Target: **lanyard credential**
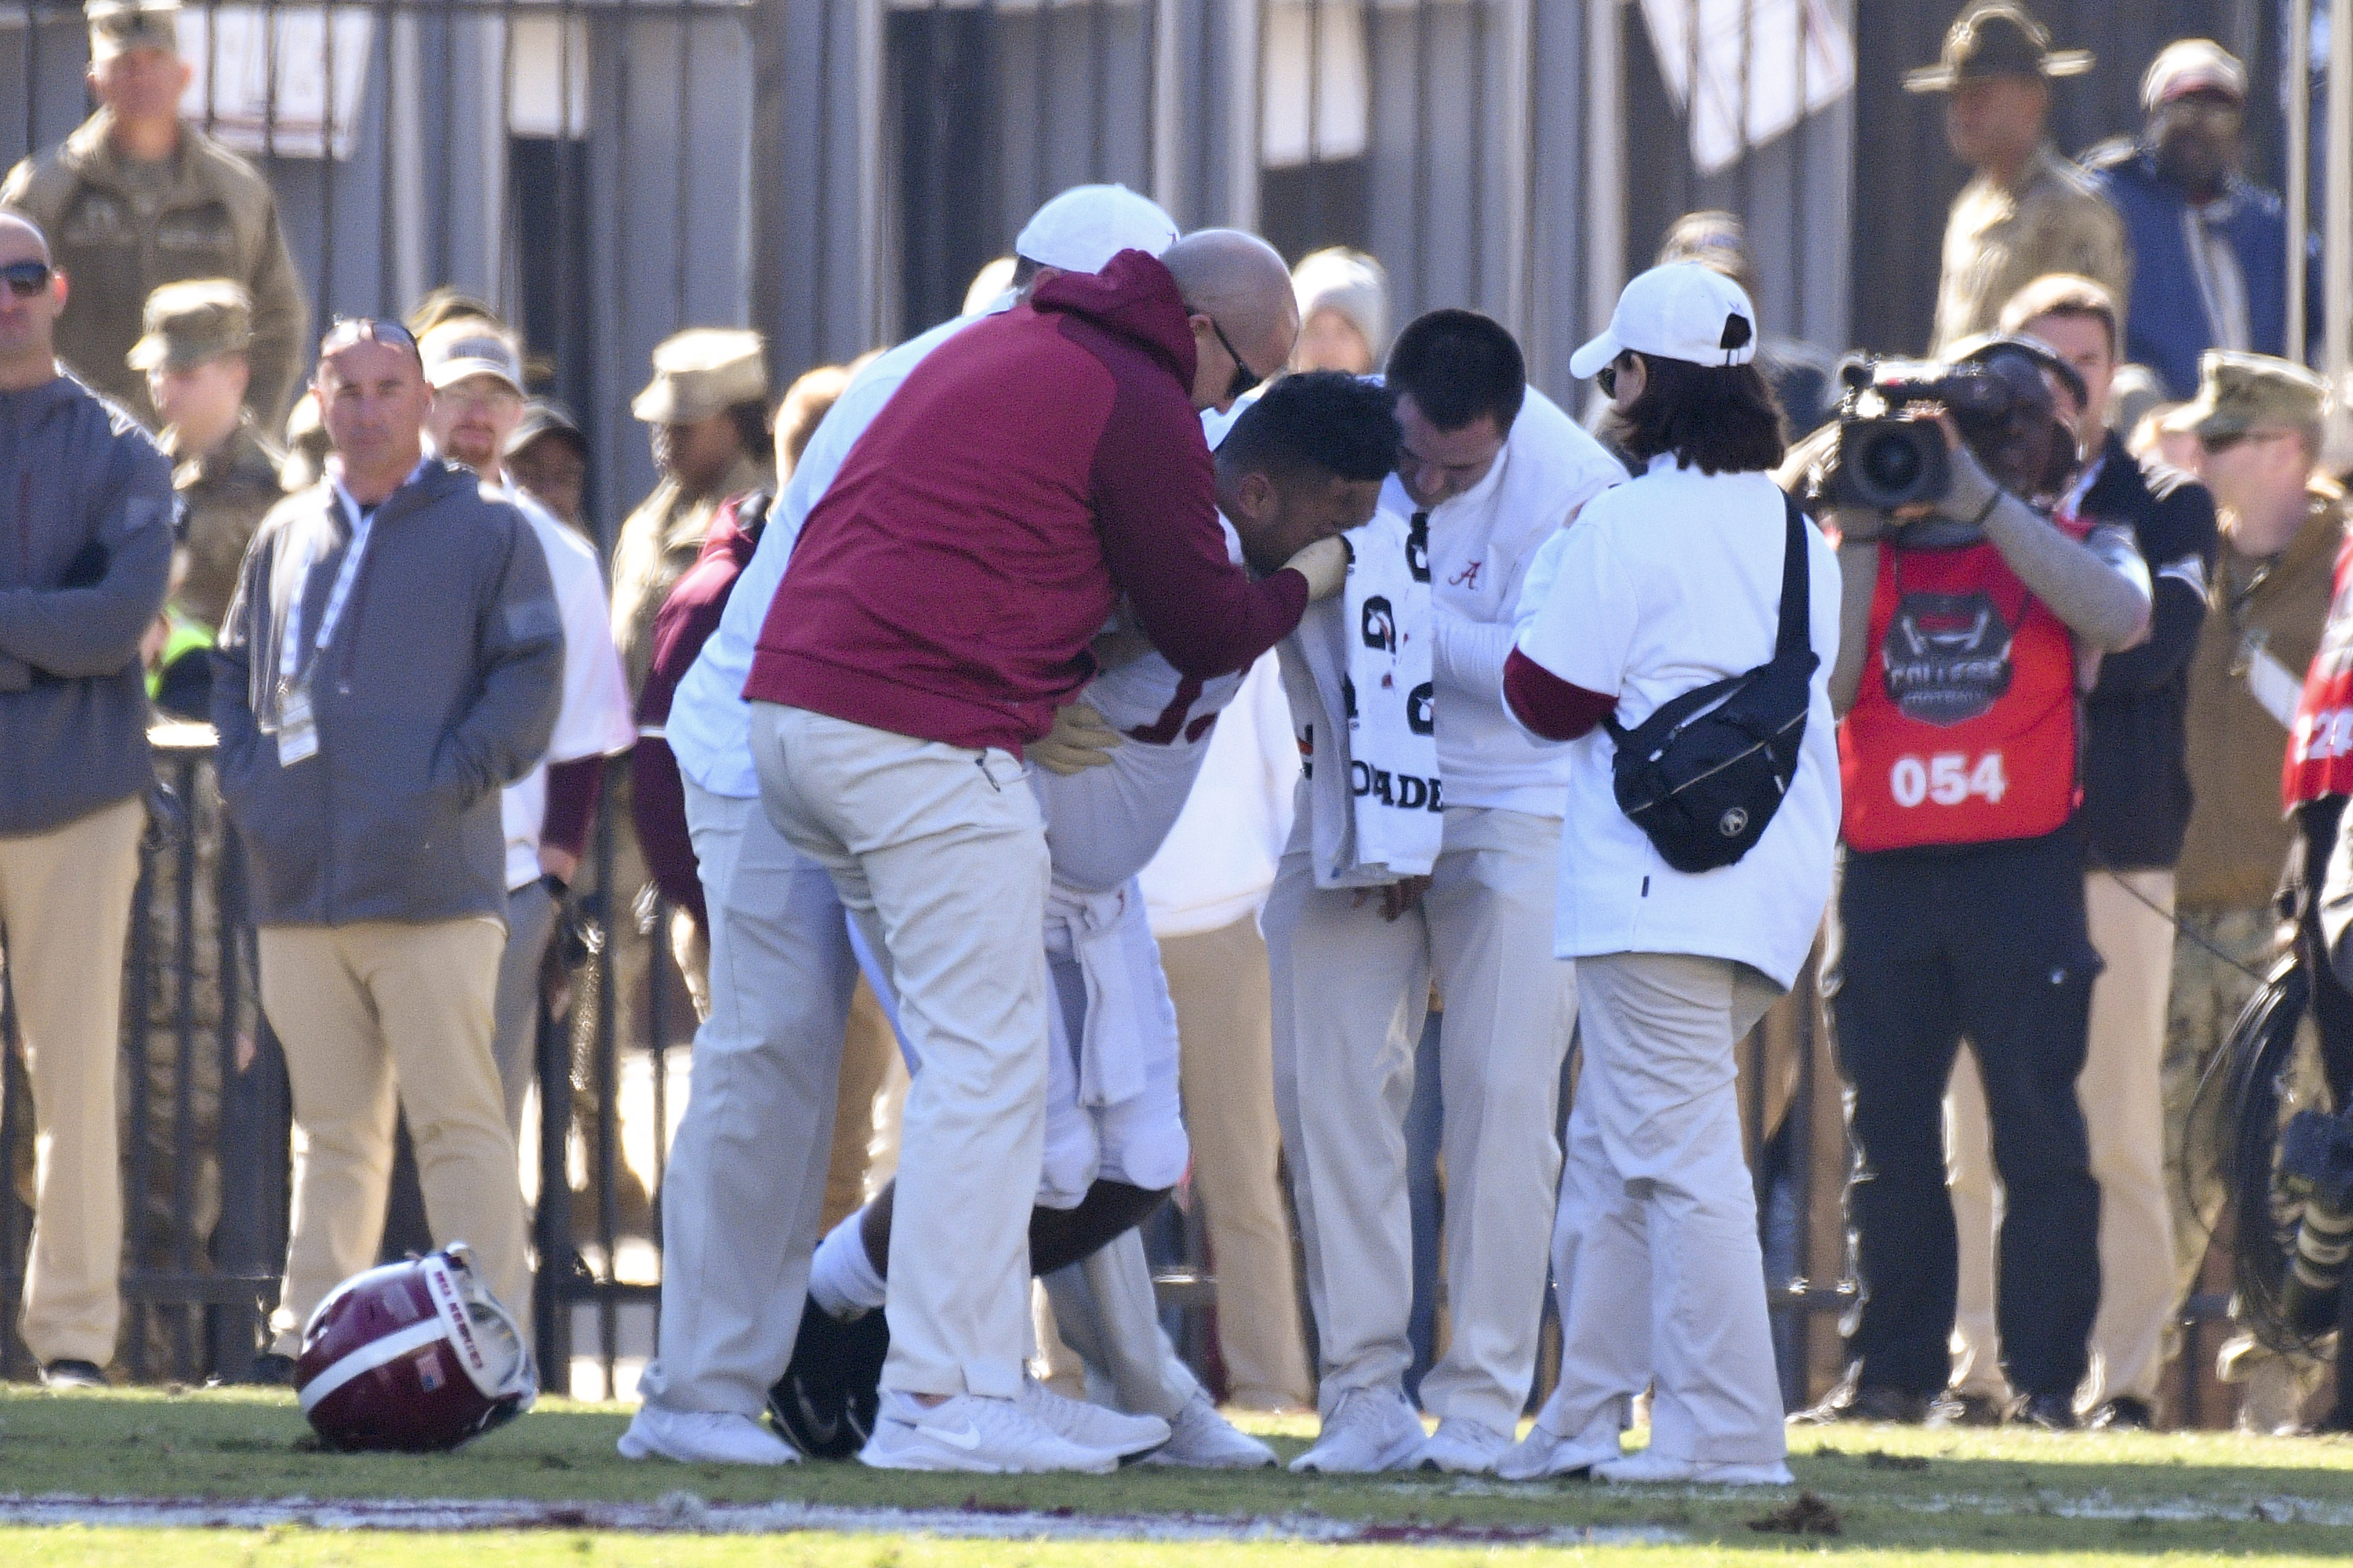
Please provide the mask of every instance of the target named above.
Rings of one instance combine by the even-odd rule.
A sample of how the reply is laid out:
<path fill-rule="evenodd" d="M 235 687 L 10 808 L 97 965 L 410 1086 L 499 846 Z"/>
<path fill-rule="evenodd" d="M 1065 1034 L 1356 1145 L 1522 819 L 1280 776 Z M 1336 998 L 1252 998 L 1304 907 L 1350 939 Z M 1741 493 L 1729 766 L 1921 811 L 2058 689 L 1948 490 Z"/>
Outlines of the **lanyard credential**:
<path fill-rule="evenodd" d="M 362 570 L 378 506 L 362 509 L 338 479 L 332 481 L 334 492 L 352 525 L 351 537 L 312 641 L 313 657 L 306 660 L 302 652 L 302 608 L 320 552 L 315 543 L 307 552 L 295 582 L 280 650 L 277 743 L 280 763 L 289 767 L 316 754 L 319 744 L 310 677 L 316 665 L 315 655 L 327 649 L 353 594 Z"/>
<path fill-rule="evenodd" d="M 339 568 L 313 641 L 314 650 L 324 650 L 332 641 L 364 563 L 377 507 L 363 509 L 336 480 L 334 491 L 352 525 L 351 541 Z M 292 683 L 302 669 L 302 614 L 311 571 L 316 567 L 320 552 L 315 545 L 308 552 L 288 609 L 285 637 L 280 640 L 280 674 L 283 682 Z"/>

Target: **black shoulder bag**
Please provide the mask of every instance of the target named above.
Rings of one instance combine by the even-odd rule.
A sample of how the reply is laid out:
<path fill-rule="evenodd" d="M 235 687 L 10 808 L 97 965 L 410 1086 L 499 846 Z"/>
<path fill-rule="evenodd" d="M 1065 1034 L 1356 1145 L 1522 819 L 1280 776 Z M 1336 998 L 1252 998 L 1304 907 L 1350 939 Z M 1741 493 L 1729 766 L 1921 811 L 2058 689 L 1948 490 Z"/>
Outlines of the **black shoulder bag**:
<path fill-rule="evenodd" d="M 1806 522 L 1795 500 L 1786 496 L 1787 538 L 1776 649 L 1770 662 L 1671 699 L 1630 732 L 1609 716 L 1601 721 L 1617 745 L 1613 766 L 1614 793 L 1621 809 L 1649 837 L 1669 866 L 1692 874 L 1731 865 L 1741 859 L 1765 833 L 1795 775 L 1809 713 L 1811 679 L 1820 660 L 1810 647 Z"/>

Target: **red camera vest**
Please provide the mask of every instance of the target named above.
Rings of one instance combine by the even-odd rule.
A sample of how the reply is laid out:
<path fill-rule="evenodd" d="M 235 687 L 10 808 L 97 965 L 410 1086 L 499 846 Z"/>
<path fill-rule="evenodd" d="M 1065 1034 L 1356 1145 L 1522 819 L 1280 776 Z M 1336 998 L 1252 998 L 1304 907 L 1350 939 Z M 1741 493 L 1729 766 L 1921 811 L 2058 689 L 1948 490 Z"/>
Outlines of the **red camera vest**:
<path fill-rule="evenodd" d="M 1993 842 L 2040 836 L 2063 826 L 2079 803 L 2075 662 L 2070 631 L 2015 575 L 1991 542 L 1941 552 L 1882 547 L 1869 626 L 1869 658 L 1854 706 L 1839 727 L 1843 806 L 1842 837 L 1858 851 Z M 2073 534 L 2086 531 L 2064 515 L 2057 521 Z"/>
<path fill-rule="evenodd" d="M 2328 795 L 2353 795 L 2353 539 L 2349 539 L 2337 557 L 2331 608 L 2317 651 L 2306 675 L 2285 753 L 2283 781 L 2283 805 L 2288 811 Z"/>

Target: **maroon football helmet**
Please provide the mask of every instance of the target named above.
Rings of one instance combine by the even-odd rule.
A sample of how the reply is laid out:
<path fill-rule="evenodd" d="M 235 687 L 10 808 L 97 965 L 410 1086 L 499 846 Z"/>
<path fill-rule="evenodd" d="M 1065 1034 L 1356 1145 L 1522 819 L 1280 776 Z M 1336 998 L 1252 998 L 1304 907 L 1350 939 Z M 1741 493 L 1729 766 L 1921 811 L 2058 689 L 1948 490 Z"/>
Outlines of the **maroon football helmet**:
<path fill-rule="evenodd" d="M 314 1311 L 305 1328 L 294 1381 L 302 1410 L 323 1440 L 337 1449 L 433 1452 L 450 1450 L 532 1407 L 537 1390 L 533 1358 L 515 1321 L 478 1278 L 464 1243 L 455 1241 L 445 1250 L 367 1270 L 341 1284 Z"/>

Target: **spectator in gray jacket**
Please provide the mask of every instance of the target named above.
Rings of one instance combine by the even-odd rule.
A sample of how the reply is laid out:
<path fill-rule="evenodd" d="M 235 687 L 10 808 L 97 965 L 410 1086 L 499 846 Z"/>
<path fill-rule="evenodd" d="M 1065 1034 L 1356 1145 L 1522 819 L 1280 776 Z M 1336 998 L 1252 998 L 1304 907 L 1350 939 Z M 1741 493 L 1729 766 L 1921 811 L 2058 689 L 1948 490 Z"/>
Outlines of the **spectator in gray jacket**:
<path fill-rule="evenodd" d="M 529 524 L 510 504 L 486 497 L 476 476 L 424 456 L 421 438 L 429 401 L 415 340 L 396 322 L 340 321 L 323 340 L 314 389 L 335 448 L 323 479 L 276 506 L 257 532 L 219 640 L 214 693 L 222 794 L 249 847 L 262 1006 L 286 1049 L 298 1137 L 288 1261 L 271 1347 L 254 1364 L 256 1381 L 290 1381 L 302 1323 L 337 1283 L 375 1262 L 385 1217 L 396 1099 L 406 1117 L 435 1245 L 466 1240 L 499 1300 L 527 1322 L 530 1282 L 514 1149 L 491 1052 L 492 1006 L 507 906 L 500 790 L 530 771 L 546 747 L 558 704 L 564 639 L 547 564 Z"/>
<path fill-rule="evenodd" d="M 173 544 L 171 465 L 129 416 L 58 369 L 52 335 L 68 294 L 40 230 L 23 219 L 0 214 L 0 536 L 12 543 L 0 552 L 0 946 L 22 1036 L 41 1152 L 21 1331 L 49 1386 L 98 1386 L 117 1343 L 122 1215 L 116 1133 L 115 1063 L 124 951 L 151 773 L 139 638 L 163 605 Z"/>

